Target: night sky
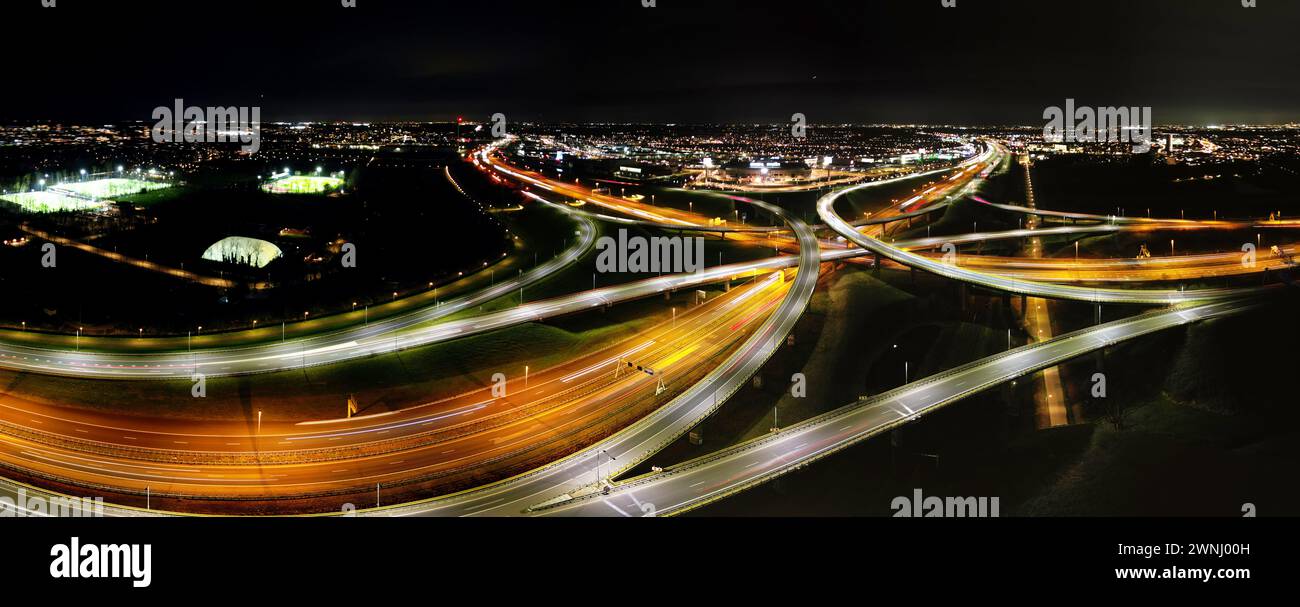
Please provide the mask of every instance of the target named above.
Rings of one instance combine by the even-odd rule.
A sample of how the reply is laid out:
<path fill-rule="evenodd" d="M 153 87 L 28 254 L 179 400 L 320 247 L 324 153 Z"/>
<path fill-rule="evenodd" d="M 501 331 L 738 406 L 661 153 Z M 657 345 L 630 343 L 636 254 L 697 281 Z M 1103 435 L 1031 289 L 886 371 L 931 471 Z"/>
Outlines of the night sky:
<path fill-rule="evenodd" d="M 726 0 L 658 0 L 656 8 L 641 8 L 641 0 L 422 1 L 358 0 L 358 8 L 343 9 L 337 0 L 137 2 L 106 0 L 59 0 L 57 9 L 39 9 L 40 0 L 6 0 L 0 12 L 5 28 L 3 119 L 148 120 L 153 108 L 180 97 L 195 105 L 258 105 L 264 121 L 315 119 L 384 120 L 447 120 L 459 115 L 481 120 L 498 111 L 515 121 L 784 122 L 800 111 L 812 122 L 1041 124 L 1043 108 L 1074 96 L 1082 106 L 1152 106 L 1156 124 L 1300 121 L 1300 1 L 1259 0 L 1259 8 L 1242 8 L 1240 0 L 958 0 L 957 8 L 942 8 L 939 0 L 808 0 L 777 2 Z"/>

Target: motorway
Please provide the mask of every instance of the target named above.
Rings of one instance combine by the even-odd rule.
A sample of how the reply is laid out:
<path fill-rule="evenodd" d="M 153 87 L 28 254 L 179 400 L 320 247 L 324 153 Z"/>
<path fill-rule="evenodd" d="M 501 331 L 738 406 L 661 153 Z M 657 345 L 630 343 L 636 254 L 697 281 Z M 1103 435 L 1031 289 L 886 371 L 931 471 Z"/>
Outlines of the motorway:
<path fill-rule="evenodd" d="M 570 496 L 599 491 L 607 481 L 632 468 L 677 439 L 716 410 L 757 372 L 784 340 L 806 308 L 818 281 L 818 240 L 809 226 L 785 213 L 781 208 L 761 201 L 744 199 L 748 203 L 781 217 L 794 232 L 800 245 L 799 263 L 789 292 L 752 336 L 708 374 L 671 402 L 616 434 L 566 458 L 521 475 L 482 487 L 452 495 L 370 512 L 396 516 L 505 515 L 520 514 L 529 507 L 558 496 Z M 594 472 L 602 458 L 607 466 L 598 481 Z"/>
<path fill-rule="evenodd" d="M 575 231 L 578 237 L 573 245 L 554 258 L 534 268 L 463 297 L 430 305 L 408 313 L 338 331 L 274 343 L 227 348 L 201 349 L 190 352 L 122 353 L 80 351 L 10 342 L 0 342 L 0 367 L 63 376 L 106 379 L 190 379 L 195 372 L 211 377 L 273 372 L 341 362 L 423 345 L 454 337 L 464 331 L 467 324 L 424 326 L 462 311 L 471 310 L 490 301 L 515 294 L 576 262 L 594 249 L 597 229 L 593 221 L 578 217 Z M 538 308 L 532 307 L 515 313 L 525 314 Z"/>
<path fill-rule="evenodd" d="M 60 376 L 122 380 L 190 380 L 195 373 L 216 377 L 283 371 L 337 363 L 441 342 L 524 322 L 540 320 L 650 295 L 667 290 L 705 284 L 768 268 L 789 267 L 797 258 L 710 269 L 694 275 L 649 280 L 526 304 L 506 311 L 460 320 L 438 323 L 433 322 L 517 292 L 572 264 L 593 249 L 596 230 L 589 213 L 571 213 L 577 223 L 579 240 L 563 254 L 525 273 L 464 297 L 358 327 L 276 343 L 226 348 L 197 349 L 189 352 L 117 353 L 74 350 L 14 342 L 0 342 L 0 367 Z M 741 227 L 708 227 L 708 218 L 672 209 L 652 209 L 624 200 L 595 194 L 581 188 L 548 180 L 499 163 L 486 150 L 474 158 L 503 173 L 554 192 L 588 200 L 629 215 L 641 216 L 644 223 L 680 229 L 736 231 L 736 238 L 765 241 L 780 228 L 755 226 Z M 875 187 L 888 181 L 866 184 Z M 912 174 L 898 180 L 918 177 Z"/>
<path fill-rule="evenodd" d="M 900 264 L 966 283 L 1002 292 L 1039 297 L 1097 303 L 1115 303 L 1169 305 L 1259 295 L 1272 289 L 1265 287 L 1221 288 L 1190 290 L 1166 289 L 1120 289 L 1063 285 L 1020 279 L 975 271 L 961 266 L 960 256 L 953 255 L 950 261 L 936 260 L 926 256 L 904 250 L 862 233 L 839 216 L 834 207 L 836 200 L 857 188 L 847 188 L 826 194 L 817 203 L 818 213 L 825 223 L 840 236 L 866 250 Z"/>
<path fill-rule="evenodd" d="M 719 364 L 667 404 L 642 417 L 623 430 L 572 455 L 517 476 L 446 497 L 403 506 L 402 515 L 517 513 L 538 501 L 560 494 L 568 495 L 597 490 L 600 484 L 591 471 L 600 458 L 606 458 L 607 477 L 612 477 L 634 466 L 676 439 L 715 410 L 756 372 L 776 350 L 805 310 L 818 280 L 820 260 L 817 238 L 811 229 L 797 219 L 787 217 L 780 207 L 753 200 L 747 202 L 785 219 L 798 238 L 801 247 L 797 269 L 793 280 L 789 282 L 779 304 L 765 316 L 761 324 Z M 107 515 L 135 515 L 139 511 L 127 508 L 108 508 Z M 17 491 L 18 485 L 5 483 L 5 489 Z"/>
<path fill-rule="evenodd" d="M 911 422 L 944 406 L 1002 383 L 1126 340 L 1191 323 L 1241 313 L 1259 304 L 1246 301 L 1228 301 L 1181 309 L 1155 312 L 1086 329 L 989 357 L 861 400 L 771 434 L 647 475 L 611 485 L 609 493 L 553 501 L 534 509 L 528 514 L 554 516 L 634 516 L 679 514 L 772 479 L 872 437 Z"/>
<path fill-rule="evenodd" d="M 681 288 L 749 275 L 756 280 L 709 304 L 695 308 L 662 334 L 629 342 L 540 373 L 528 399 L 507 405 L 469 394 L 390 414 L 310 423 L 309 427 L 268 426 L 266 434 L 197 432 L 191 427 L 123 436 L 112 445 L 102 437 L 76 437 L 78 420 L 55 419 L 22 406 L 0 403 L 0 421 L 11 441 L 0 450 L 0 461 L 57 478 L 68 473 L 107 479 L 128 493 L 166 485 L 161 495 L 202 495 L 205 487 L 224 495 L 262 497 L 280 492 L 354 492 L 361 481 L 401 477 L 410 483 L 450 469 L 484 465 L 521 452 L 524 444 L 574 436 L 572 427 L 592 427 L 607 421 L 606 409 L 621 407 L 629 411 L 625 428 L 559 460 L 532 466 L 516 476 L 442 497 L 364 511 L 368 515 L 608 515 L 677 514 L 764 481 L 985 388 L 1117 342 L 1192 322 L 1240 312 L 1258 304 L 1245 298 L 1264 289 L 1134 290 L 1069 287 L 1048 282 L 1079 280 L 1066 269 L 1041 265 L 1045 280 L 1026 280 L 971 270 L 905 250 L 1002 238 L 1118 231 L 1129 226 L 1103 225 L 965 235 L 889 243 L 865 235 L 835 213 L 833 203 L 846 192 L 880 184 L 873 182 L 827 194 L 817 204 L 825 224 L 861 249 L 838 245 L 823 251 L 812 229 L 772 204 L 737 198 L 783 218 L 798 244 L 798 254 L 712 268 L 693 275 L 665 276 L 543 301 L 500 312 L 404 331 L 400 336 L 349 341 L 261 358 L 205 359 L 201 372 L 212 375 L 258 372 L 257 364 L 299 367 L 350 359 L 355 352 L 397 350 Z M 711 414 L 766 362 L 802 314 L 816 284 L 819 264 L 869 254 L 976 285 L 1029 295 L 1093 301 L 1198 305 L 1160 311 L 1059 337 L 949 371 L 710 456 L 626 482 L 612 482 Z M 506 167 L 485 155 L 479 157 L 494 169 L 561 195 L 582 198 L 661 227 L 695 230 L 699 225 L 696 215 L 600 196 Z M 178 366 L 149 369 L 133 354 L 102 368 L 60 359 L 6 361 L 0 349 L 0 363 L 32 364 L 35 370 L 93 377 L 189 377 L 199 354 L 220 356 L 221 350 L 182 355 Z M 621 379 L 596 372 L 627 357 L 644 357 L 660 370 L 679 363 L 698 370 L 666 405 L 642 398 L 633 416 L 630 395 L 645 391 L 650 378 L 630 374 Z M 1194 273 L 1232 260 L 1223 253 L 1162 262 Z M 963 192 L 993 152 L 963 164 L 947 185 Z M 854 224 L 872 227 L 897 220 L 908 205 L 919 205 L 921 215 L 934 209 L 922 203 L 932 188 L 889 213 Z M 1128 260 L 1097 260 L 1098 272 L 1133 272 Z M 122 433 L 122 427 L 80 424 L 85 432 Z M 482 425 L 430 442 L 429 432 Z M 991 271 L 1027 261 L 989 259 Z M 463 452 L 432 453 L 459 439 Z M 0 481 L 0 496 L 17 491 L 20 485 Z M 140 514 L 134 509 L 109 507 L 108 515 Z M 798 265 L 792 281 L 776 270 Z M 740 231 L 776 232 L 776 228 L 736 228 Z M 565 385 L 581 377 L 581 391 Z"/>
<path fill-rule="evenodd" d="M 147 418 L 81 410 L 54 410 L 10 398 L 0 401 L 0 421 L 6 440 L 0 443 L 0 463 L 47 479 L 130 494 L 216 500 L 268 500 L 367 492 L 374 483 L 385 483 L 391 493 L 398 484 L 481 476 L 478 470 L 494 465 L 507 469 L 557 451 L 608 425 L 626 424 L 652 410 L 713 366 L 714 358 L 732 350 L 783 297 L 789 286 L 778 272 L 743 285 L 620 342 L 521 378 L 515 374 L 500 397 L 489 386 L 404 409 L 343 419 L 264 424 L 251 432 L 247 421 L 207 422 Z M 656 375 L 615 370 L 627 361 L 654 370 Z M 665 380 L 664 395 L 657 389 L 655 380 Z"/>
<path fill-rule="evenodd" d="M 551 179 L 539 173 L 506 164 L 498 158 L 497 152 L 503 147 L 514 141 L 514 137 L 507 137 L 479 151 L 472 159 L 476 166 L 487 167 L 520 183 L 534 186 L 558 195 L 588 203 L 630 216 L 631 219 L 593 213 L 588 215 L 604 220 L 627 225 L 643 225 L 671 229 L 727 233 L 763 233 L 784 231 L 788 228 L 772 226 L 738 226 L 722 224 L 714 225 L 706 218 L 692 213 L 669 208 L 642 204 L 623 198 L 600 194 L 579 185 Z"/>
<path fill-rule="evenodd" d="M 1195 225 L 1225 229 L 1270 228 L 1300 228 L 1300 220 L 1282 220 L 1278 219 L 1262 220 L 1240 220 L 1216 219 L 1204 220 L 1140 217 L 1116 215 L 1107 215 L 1049 210 L 1023 206 L 991 202 L 974 195 L 972 199 L 987 206 L 1010 212 L 1034 215 L 1047 218 L 1080 221 L 1102 222 L 1114 224 L 1165 224 L 1169 226 L 1183 225 L 1188 226 Z"/>

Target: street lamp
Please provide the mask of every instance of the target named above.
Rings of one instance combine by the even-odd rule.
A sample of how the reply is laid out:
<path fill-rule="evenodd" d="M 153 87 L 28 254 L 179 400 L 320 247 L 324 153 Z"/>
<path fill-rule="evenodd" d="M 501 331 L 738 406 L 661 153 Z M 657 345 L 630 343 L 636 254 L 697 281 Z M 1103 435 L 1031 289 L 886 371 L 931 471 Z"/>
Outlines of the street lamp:
<path fill-rule="evenodd" d="M 613 456 L 609 454 L 607 450 L 601 449 L 596 454 L 596 484 L 597 486 L 601 485 L 603 479 L 600 473 L 600 456 L 605 455 L 612 462 L 616 460 Z"/>

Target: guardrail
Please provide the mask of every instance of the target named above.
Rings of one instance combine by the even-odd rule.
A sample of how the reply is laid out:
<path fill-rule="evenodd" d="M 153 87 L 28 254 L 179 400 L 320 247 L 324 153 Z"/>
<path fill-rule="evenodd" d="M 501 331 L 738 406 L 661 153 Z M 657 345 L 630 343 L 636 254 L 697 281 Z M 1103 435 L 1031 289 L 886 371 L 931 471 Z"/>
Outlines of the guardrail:
<path fill-rule="evenodd" d="M 663 420 L 665 416 L 677 414 L 687 402 L 702 395 L 701 387 L 713 383 L 744 361 L 745 352 L 753 345 L 767 341 L 770 345 L 750 361 L 749 372 L 729 380 L 723 378 L 723 385 L 709 390 L 692 408 L 701 411 L 689 418 L 674 422 L 663 436 L 648 448 L 641 448 L 634 456 L 619 459 L 623 467 L 610 472 L 612 477 L 641 462 L 678 438 L 720 407 L 724 399 L 734 393 L 776 350 L 776 345 L 794 325 L 806 307 L 818 279 L 817 267 L 821 264 L 820 247 L 814 233 L 803 222 L 787 216 L 782 208 L 759 201 L 744 199 L 748 203 L 757 205 L 783 218 L 800 237 L 800 264 L 796 279 L 797 284 L 759 330 L 725 363 L 687 392 L 603 442 L 562 459 L 519 475 L 476 488 L 441 497 L 366 511 L 371 513 L 418 512 L 449 507 L 528 482 L 539 477 L 573 466 L 606 448 L 621 437 L 629 438 Z M 553 492 L 536 497 L 536 502 L 541 502 L 580 486 L 576 478 L 557 482 Z M 773 341 L 775 331 L 780 337 Z"/>
<path fill-rule="evenodd" d="M 808 419 L 786 428 L 704 456 L 614 485 L 611 493 L 627 491 L 653 484 L 724 459 L 738 457 L 749 452 L 812 430 L 868 408 L 883 405 L 908 393 L 1025 353 L 1056 346 L 1065 341 L 1092 334 L 1103 334 L 1112 329 L 1135 324 L 1157 317 L 1184 313 L 1187 309 L 1162 309 L 1061 335 L 1050 340 L 1020 347 L 974 361 L 858 401 Z M 1163 330 L 1171 327 L 1157 327 L 1130 333 L 1121 338 L 1038 361 L 1034 364 L 966 388 L 928 405 L 912 414 L 841 441 L 814 454 L 728 487 L 723 491 L 674 510 L 659 510 L 658 514 L 674 514 L 693 509 L 757 485 L 896 427 L 907 424 L 928 413 L 989 388 L 1105 347 Z M 1227 310 L 1180 322 L 1174 326 L 1245 312 L 1260 303 L 1211 303 L 1194 309 L 1229 306 Z M 602 495 L 590 495 L 552 504 L 538 510 L 573 507 L 585 501 L 606 497 Z"/>

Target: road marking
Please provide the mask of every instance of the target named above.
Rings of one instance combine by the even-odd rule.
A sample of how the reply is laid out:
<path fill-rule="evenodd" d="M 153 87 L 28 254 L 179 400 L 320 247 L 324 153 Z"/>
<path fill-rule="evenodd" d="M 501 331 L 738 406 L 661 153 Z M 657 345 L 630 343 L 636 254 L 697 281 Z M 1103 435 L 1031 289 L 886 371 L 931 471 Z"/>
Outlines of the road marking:
<path fill-rule="evenodd" d="M 474 510 L 465 512 L 467 515 L 476 513 L 488 509 L 492 505 L 504 501 L 504 497 L 496 499 L 490 502 L 486 502 L 483 506 Z"/>

